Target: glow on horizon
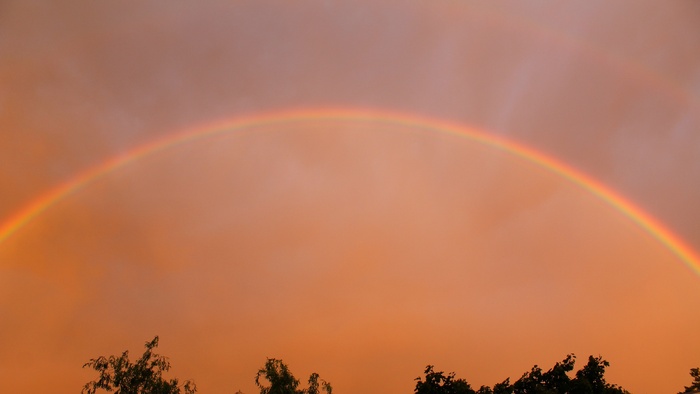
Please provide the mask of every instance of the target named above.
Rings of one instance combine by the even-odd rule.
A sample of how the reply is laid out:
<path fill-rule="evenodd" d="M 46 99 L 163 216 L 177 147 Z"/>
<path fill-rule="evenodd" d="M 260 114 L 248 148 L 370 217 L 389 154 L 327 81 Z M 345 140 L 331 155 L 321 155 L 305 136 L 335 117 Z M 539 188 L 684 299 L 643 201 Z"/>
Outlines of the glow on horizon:
<path fill-rule="evenodd" d="M 567 179 L 600 198 L 637 224 L 666 247 L 694 272 L 700 276 L 700 259 L 695 251 L 680 238 L 652 216 L 606 185 L 550 156 L 519 143 L 473 128 L 437 119 L 384 110 L 377 110 L 353 108 L 310 108 L 272 111 L 215 122 L 183 131 L 139 146 L 122 154 L 113 157 L 80 173 L 67 181 L 47 191 L 30 202 L 0 224 L 0 245 L 20 229 L 58 202 L 106 175 L 120 168 L 140 159 L 188 142 L 218 134 L 237 131 L 250 127 L 314 120 L 339 120 L 373 122 L 401 125 L 461 136 L 493 148 L 501 150 L 527 160 Z"/>

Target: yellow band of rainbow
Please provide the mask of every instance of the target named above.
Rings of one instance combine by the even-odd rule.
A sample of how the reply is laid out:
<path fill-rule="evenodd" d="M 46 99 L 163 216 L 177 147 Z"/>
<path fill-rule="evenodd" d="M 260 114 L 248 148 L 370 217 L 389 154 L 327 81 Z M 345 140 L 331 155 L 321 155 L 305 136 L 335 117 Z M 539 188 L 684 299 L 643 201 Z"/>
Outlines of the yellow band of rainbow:
<path fill-rule="evenodd" d="M 523 158 L 567 179 L 600 198 L 637 224 L 664 245 L 693 271 L 700 275 L 700 260 L 695 252 L 678 237 L 657 220 L 630 201 L 595 179 L 555 159 L 522 144 L 475 129 L 441 120 L 383 110 L 354 109 L 346 108 L 317 108 L 315 109 L 300 109 L 265 112 L 212 123 L 159 139 L 107 160 L 81 173 L 41 195 L 0 224 L 0 244 L 58 201 L 72 194 L 103 176 L 139 159 L 181 144 L 222 133 L 232 132 L 250 127 L 271 125 L 313 120 L 336 120 L 380 122 L 458 135 Z"/>

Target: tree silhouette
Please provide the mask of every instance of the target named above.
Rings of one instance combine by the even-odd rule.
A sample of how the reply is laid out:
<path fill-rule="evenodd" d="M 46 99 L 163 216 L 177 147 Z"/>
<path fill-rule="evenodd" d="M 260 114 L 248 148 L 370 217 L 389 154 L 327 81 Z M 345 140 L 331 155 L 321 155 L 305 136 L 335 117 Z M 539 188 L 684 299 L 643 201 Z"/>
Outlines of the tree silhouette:
<path fill-rule="evenodd" d="M 690 386 L 686 386 L 684 391 L 677 394 L 694 393 L 700 392 L 700 368 L 693 368 L 690 370 L 690 374 L 693 379 L 694 379 Z"/>
<path fill-rule="evenodd" d="M 572 394 L 628 394 L 628 392 L 617 385 L 609 384 L 605 381 L 604 375 L 606 367 L 610 365 L 608 361 L 604 360 L 599 356 L 597 357 L 589 356 L 588 363 L 580 370 L 576 374 L 576 378 L 572 382 Z"/>
<path fill-rule="evenodd" d="M 255 379 L 255 383 L 260 389 L 260 394 L 319 394 L 322 390 L 327 394 L 332 394 L 332 387 L 329 383 L 319 378 L 318 373 L 312 373 L 309 378 L 307 389 L 298 389 L 299 381 L 292 374 L 286 364 L 280 360 L 272 358 L 268 358 L 265 364 L 257 373 Z M 265 379 L 270 385 L 264 384 Z"/>
<path fill-rule="evenodd" d="M 571 378 L 569 373 L 573 371 L 576 358 L 574 354 L 568 354 L 566 358 L 545 372 L 537 364 L 513 383 L 508 378 L 492 387 L 482 386 L 475 391 L 466 380 L 455 376 L 454 372 L 447 374 L 441 371 L 435 371 L 433 365 L 427 365 L 424 371 L 425 376 L 416 378 L 414 394 L 630 394 L 620 386 L 608 383 L 605 378 L 605 370 L 611 365 L 600 356 L 596 357 L 589 356 L 587 363 Z M 145 343 L 145 350 L 142 356 L 134 362 L 130 362 L 128 351 L 124 351 L 120 356 L 99 357 L 91 360 L 84 364 L 82 368 L 89 367 L 100 373 L 98 378 L 85 384 L 81 391 L 82 394 L 95 394 L 98 390 L 123 394 L 196 394 L 196 384 L 188 380 L 181 383 L 176 379 L 166 380 L 162 374 L 172 368 L 167 358 L 153 352 L 158 345 L 158 335 L 153 340 Z M 332 394 L 332 386 L 313 372 L 308 379 L 308 387 L 304 389 L 299 388 L 300 381 L 294 377 L 286 364 L 280 359 L 268 358 L 263 367 L 259 369 L 255 377 L 255 383 L 260 390 L 260 394 Z M 680 394 L 700 393 L 700 368 L 692 368 L 689 373 L 694 380 Z"/>
<path fill-rule="evenodd" d="M 129 359 L 128 351 L 124 351 L 120 357 L 112 356 L 107 357 L 101 356 L 84 364 L 82 368 L 89 367 L 96 370 L 99 374 L 98 379 L 88 382 L 80 392 L 84 394 L 95 394 L 99 388 L 108 392 L 113 391 L 118 394 L 196 394 L 196 385 L 190 381 L 185 381 L 181 387 L 177 379 L 167 380 L 161 375 L 172 367 L 166 357 L 153 353 L 153 349 L 157 347 L 159 339 L 157 335 L 153 340 L 145 344 L 146 349 L 141 358 L 132 363 Z"/>
<path fill-rule="evenodd" d="M 509 379 L 496 384 L 492 388 L 488 386 L 481 386 L 478 391 L 473 390 L 465 380 L 455 378 L 454 372 L 446 375 L 442 372 L 435 372 L 432 365 L 427 366 L 425 373 L 425 380 L 418 378 L 415 390 L 415 394 L 560 394 L 630 394 L 619 386 L 606 383 L 604 376 L 605 368 L 610 364 L 600 357 L 589 357 L 588 363 L 576 373 L 575 378 L 571 379 L 568 374 L 574 369 L 575 355 L 569 354 L 564 360 L 555 364 L 552 368 L 545 372 L 537 365 L 533 366 L 531 370 L 523 374 L 518 380 L 511 384 Z"/>
<path fill-rule="evenodd" d="M 495 384 L 492 390 L 493 394 L 511 394 L 513 393 L 513 389 L 511 384 L 510 383 L 510 378 L 506 378 L 503 382 Z"/>
<path fill-rule="evenodd" d="M 571 385 L 571 380 L 567 373 L 574 369 L 575 355 L 570 354 L 561 362 L 557 362 L 548 372 L 543 372 L 541 368 L 536 365 L 530 371 L 523 374 L 521 378 L 513 384 L 512 391 L 504 391 L 505 392 L 511 392 L 514 394 L 546 394 L 565 393 L 569 392 Z M 507 387 L 502 387 L 502 391 Z"/>
<path fill-rule="evenodd" d="M 477 394 L 464 379 L 456 379 L 454 371 L 446 376 L 443 371 L 435 372 L 432 365 L 428 365 L 425 370 L 425 381 L 420 377 L 416 378 L 415 394 Z"/>

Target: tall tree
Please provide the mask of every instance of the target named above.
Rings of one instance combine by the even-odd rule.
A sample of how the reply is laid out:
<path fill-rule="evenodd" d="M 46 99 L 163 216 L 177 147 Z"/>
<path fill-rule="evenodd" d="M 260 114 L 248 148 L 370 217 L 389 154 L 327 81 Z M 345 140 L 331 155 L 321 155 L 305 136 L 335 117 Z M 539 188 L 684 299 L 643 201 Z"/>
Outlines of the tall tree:
<path fill-rule="evenodd" d="M 81 393 L 86 394 L 94 394 L 100 389 L 109 392 L 113 391 L 118 394 L 196 394 L 196 385 L 190 381 L 186 381 L 181 386 L 177 378 L 168 380 L 163 377 L 163 372 L 167 372 L 171 367 L 168 359 L 152 352 L 158 345 L 158 335 L 153 340 L 145 344 L 146 349 L 141 358 L 132 363 L 129 359 L 128 351 L 124 351 L 119 357 L 113 355 L 108 357 L 101 356 L 84 364 L 82 368 L 89 367 L 100 373 L 98 378 L 85 384 Z"/>

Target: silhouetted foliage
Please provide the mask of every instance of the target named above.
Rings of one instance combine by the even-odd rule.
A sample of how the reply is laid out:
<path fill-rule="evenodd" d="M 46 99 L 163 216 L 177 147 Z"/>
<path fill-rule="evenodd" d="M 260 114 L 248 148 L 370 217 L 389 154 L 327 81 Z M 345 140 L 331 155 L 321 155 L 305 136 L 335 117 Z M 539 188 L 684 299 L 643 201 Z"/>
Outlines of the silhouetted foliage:
<path fill-rule="evenodd" d="M 571 394 L 624 394 L 628 392 L 620 387 L 606 382 L 604 377 L 605 369 L 611 364 L 600 357 L 589 356 L 588 363 L 580 370 L 576 374 L 576 378 L 572 382 Z"/>
<path fill-rule="evenodd" d="M 571 380 L 567 373 L 574 369 L 575 357 L 573 354 L 569 354 L 562 362 L 559 362 L 547 372 L 543 372 L 541 368 L 536 365 L 530 371 L 523 374 L 521 378 L 513 384 L 512 391 L 504 391 L 515 394 L 529 394 L 533 393 L 540 394 L 568 393 L 571 386 Z M 506 390 L 506 387 L 502 387 L 501 390 Z"/>
<path fill-rule="evenodd" d="M 287 366 L 280 360 L 272 358 L 268 358 L 265 364 L 257 373 L 255 379 L 255 383 L 260 389 L 260 394 L 318 394 L 323 391 L 327 394 L 332 394 L 332 387 L 329 383 L 319 378 L 318 373 L 312 373 L 308 380 L 308 389 L 298 389 L 299 381 L 292 374 Z M 269 386 L 264 385 L 264 381 L 260 379 L 262 378 L 268 382 Z"/>
<path fill-rule="evenodd" d="M 511 384 L 510 383 L 510 378 L 506 378 L 503 382 L 495 384 L 493 390 L 493 394 L 511 394 L 513 393 L 513 389 Z"/>
<path fill-rule="evenodd" d="M 497 394 L 630 394 L 619 386 L 606 383 L 604 376 L 605 368 L 610 364 L 600 357 L 589 357 L 588 363 L 580 370 L 576 372 L 575 378 L 571 379 L 568 373 L 573 370 L 575 362 L 575 355 L 569 354 L 564 360 L 555 364 L 552 368 L 545 372 L 540 367 L 536 365 L 529 371 L 523 374 L 518 380 L 511 384 L 509 379 L 496 384 L 492 388 L 488 386 L 481 386 L 478 391 L 474 391 L 464 379 L 456 379 L 454 372 L 446 375 L 442 372 L 435 372 L 430 364 L 425 371 L 425 381 L 418 377 L 415 390 L 415 394 L 450 394 L 454 393 Z"/>
<path fill-rule="evenodd" d="M 416 378 L 415 394 L 477 394 L 464 379 L 455 379 L 455 372 L 445 375 L 443 371 L 435 372 L 432 365 L 428 365 L 425 370 L 425 381 L 420 377 Z"/>
<path fill-rule="evenodd" d="M 678 394 L 682 394 L 696 392 L 700 392 L 700 368 L 693 368 L 690 370 L 690 374 L 693 379 L 693 381 L 690 386 L 686 386 L 684 391 L 683 392 L 679 392 Z"/>
<path fill-rule="evenodd" d="M 85 394 L 94 394 L 100 389 L 109 392 L 113 391 L 118 394 L 196 394 L 196 385 L 190 381 L 185 381 L 181 387 L 177 379 L 166 380 L 162 374 L 170 369 L 170 364 L 167 358 L 153 353 L 153 349 L 158 346 L 158 335 L 153 340 L 145 344 L 146 349 L 142 357 L 133 363 L 129 360 L 128 351 L 124 351 L 120 357 L 112 356 L 107 357 L 101 356 L 84 364 L 82 368 L 89 367 L 96 370 L 99 374 L 99 379 L 86 383 L 81 392 Z"/>
<path fill-rule="evenodd" d="M 566 358 L 545 372 L 537 364 L 512 384 L 509 378 L 491 387 L 483 385 L 475 391 L 466 380 L 455 376 L 454 372 L 447 374 L 441 371 L 435 371 L 433 365 L 427 365 L 424 371 L 425 376 L 416 378 L 414 394 L 630 394 L 620 386 L 608 383 L 605 378 L 605 370 L 611 365 L 600 356 L 596 357 L 589 356 L 587 363 L 571 377 L 576 358 L 574 354 L 568 354 Z M 146 349 L 141 357 L 133 363 L 129 359 L 128 351 L 124 351 L 120 356 L 99 357 L 84 364 L 82 368 L 89 367 L 100 373 L 98 378 L 85 384 L 80 393 L 84 394 L 94 394 L 99 390 L 121 394 L 195 394 L 197 390 L 193 381 L 184 381 L 181 385 L 177 378 L 168 380 L 162 376 L 171 367 L 167 358 L 152 352 L 158 345 L 158 335 L 152 340 L 145 344 Z M 255 383 L 260 390 L 260 394 L 332 394 L 332 387 L 315 372 L 309 376 L 307 389 L 299 388 L 300 381 L 293 376 L 287 365 L 278 359 L 268 358 L 263 367 L 259 369 L 255 377 Z M 700 368 L 694 368 L 689 371 L 693 381 L 679 394 L 700 393 Z"/>
<path fill-rule="evenodd" d="M 569 378 L 568 373 L 573 370 L 576 358 L 574 354 L 568 354 L 565 359 L 560 362 L 558 362 L 548 371 L 543 376 L 544 387 L 551 392 L 566 392 L 570 390 L 571 379 Z"/>

